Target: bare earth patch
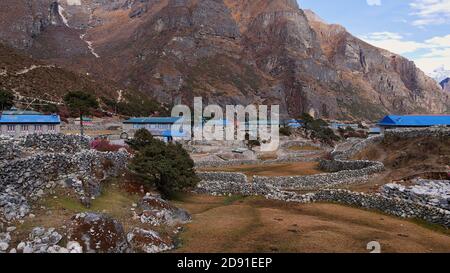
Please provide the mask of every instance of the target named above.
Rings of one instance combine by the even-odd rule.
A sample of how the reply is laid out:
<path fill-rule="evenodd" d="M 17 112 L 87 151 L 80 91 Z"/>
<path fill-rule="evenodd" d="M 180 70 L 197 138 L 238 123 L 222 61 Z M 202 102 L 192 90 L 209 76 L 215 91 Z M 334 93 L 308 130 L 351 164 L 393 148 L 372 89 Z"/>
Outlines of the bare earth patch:
<path fill-rule="evenodd" d="M 250 177 L 255 175 L 262 176 L 293 176 L 312 175 L 322 173 L 318 168 L 318 162 L 296 162 L 294 163 L 271 164 L 255 165 L 247 165 L 227 167 L 213 168 L 205 168 L 200 170 L 203 171 L 230 172 L 238 172 L 243 173 Z"/>
<path fill-rule="evenodd" d="M 303 205 L 272 201 L 261 198 L 214 197 L 198 195 L 189 195 L 175 204 L 193 213 L 193 222 L 187 225 L 185 231 L 180 234 L 181 247 L 175 252 L 293 252 L 297 253 L 322 252 L 356 252 L 367 253 L 366 244 L 374 240 L 380 242 L 383 252 L 450 252 L 450 232 L 438 228 L 434 230 L 424 225 L 374 212 L 332 204 L 311 204 Z"/>

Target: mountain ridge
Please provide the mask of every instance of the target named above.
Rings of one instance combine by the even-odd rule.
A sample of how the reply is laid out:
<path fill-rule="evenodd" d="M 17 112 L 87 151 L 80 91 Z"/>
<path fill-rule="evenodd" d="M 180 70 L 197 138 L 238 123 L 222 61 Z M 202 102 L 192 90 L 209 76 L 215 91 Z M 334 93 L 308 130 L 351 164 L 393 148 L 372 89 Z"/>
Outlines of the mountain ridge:
<path fill-rule="evenodd" d="M 81 5 L 69 5 L 68 0 L 60 0 L 55 8 L 55 2 L 50 0 L 40 0 L 33 5 L 53 7 L 46 16 L 33 23 L 27 22 L 25 26 L 43 25 L 39 30 L 32 32 L 31 39 L 23 39 L 26 35 L 22 33 L 15 38 L 14 31 L 0 30 L 0 40 L 31 55 L 45 63 L 57 65 L 81 74 L 87 73 L 98 79 L 110 80 L 125 88 L 135 90 L 168 104 L 191 103 L 194 96 L 203 96 L 205 103 L 230 104 L 279 104 L 285 117 L 298 115 L 304 112 L 326 118 L 359 119 L 376 119 L 387 113 L 443 113 L 449 110 L 450 100 L 437 83 L 428 77 L 410 61 L 400 56 L 372 46 L 351 35 L 341 26 L 327 24 L 311 11 L 300 9 L 295 0 L 125 0 L 104 1 L 100 0 L 81 0 Z M 27 0 L 17 0 L 14 5 L 26 4 Z M 22 26 L 23 22 L 19 20 L 11 25 Z M 13 0 L 4 0 L 12 6 Z"/>

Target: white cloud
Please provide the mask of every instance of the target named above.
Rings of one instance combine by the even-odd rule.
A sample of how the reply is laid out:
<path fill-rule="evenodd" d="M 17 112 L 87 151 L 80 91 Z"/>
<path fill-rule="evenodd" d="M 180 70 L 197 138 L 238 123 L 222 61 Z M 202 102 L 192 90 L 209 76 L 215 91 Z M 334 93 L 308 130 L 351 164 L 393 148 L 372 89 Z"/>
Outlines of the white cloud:
<path fill-rule="evenodd" d="M 450 35 L 444 36 L 439 36 L 420 42 L 407 40 L 401 35 L 397 33 L 387 32 L 376 32 L 360 37 L 360 38 L 373 45 L 401 55 L 408 53 L 416 53 L 417 56 L 414 60 L 417 66 L 427 73 L 432 73 L 437 68 L 443 66 L 450 69 Z M 419 50 L 425 51 L 422 54 L 418 55 L 419 54 Z"/>
<path fill-rule="evenodd" d="M 415 0 L 409 5 L 413 10 L 412 14 L 418 18 L 411 23 L 416 26 L 434 25 L 438 25 L 450 23 L 450 0 Z"/>
<path fill-rule="evenodd" d="M 381 6 L 382 2 L 381 4 L 381 0 L 366 0 L 368 5 L 371 6 Z"/>
<path fill-rule="evenodd" d="M 403 36 L 397 33 L 387 32 L 376 32 L 360 37 L 365 41 L 373 45 L 390 51 L 401 55 L 407 53 L 411 53 L 428 46 L 425 44 L 413 41 L 409 41 L 405 40 Z"/>

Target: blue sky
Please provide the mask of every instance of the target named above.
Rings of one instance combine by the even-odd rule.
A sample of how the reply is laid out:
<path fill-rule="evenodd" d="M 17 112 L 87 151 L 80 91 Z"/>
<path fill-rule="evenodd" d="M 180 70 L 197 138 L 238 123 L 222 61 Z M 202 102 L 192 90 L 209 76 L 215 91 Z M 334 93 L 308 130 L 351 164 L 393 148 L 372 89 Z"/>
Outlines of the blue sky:
<path fill-rule="evenodd" d="M 341 0 L 337 1 L 323 0 L 298 0 L 301 9 L 310 9 L 329 23 L 336 23 L 344 26 L 354 35 L 372 44 L 405 56 L 415 61 L 418 66 L 428 74 L 432 74 L 433 70 L 443 66 L 450 71 L 450 0 Z"/>

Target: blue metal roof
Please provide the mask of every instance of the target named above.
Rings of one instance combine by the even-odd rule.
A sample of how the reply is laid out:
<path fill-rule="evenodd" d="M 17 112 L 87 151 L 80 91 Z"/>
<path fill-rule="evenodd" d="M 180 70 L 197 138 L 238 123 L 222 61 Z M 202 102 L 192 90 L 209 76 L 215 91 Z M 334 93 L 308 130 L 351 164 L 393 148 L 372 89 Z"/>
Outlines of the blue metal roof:
<path fill-rule="evenodd" d="M 413 115 L 397 116 L 399 115 L 389 115 L 380 121 L 379 126 L 388 126 L 411 127 L 415 127 L 438 126 L 450 126 L 450 115 L 437 115 L 433 116 L 431 115 L 427 116 Z"/>
<path fill-rule="evenodd" d="M 173 124 L 178 121 L 182 117 L 143 117 L 139 118 L 131 118 L 123 122 L 126 124 Z"/>
<path fill-rule="evenodd" d="M 40 124 L 38 123 L 47 124 L 60 124 L 61 122 L 59 115 L 16 115 L 18 114 L 10 115 L 4 115 L 4 114 L 0 116 L 0 124 Z"/>

